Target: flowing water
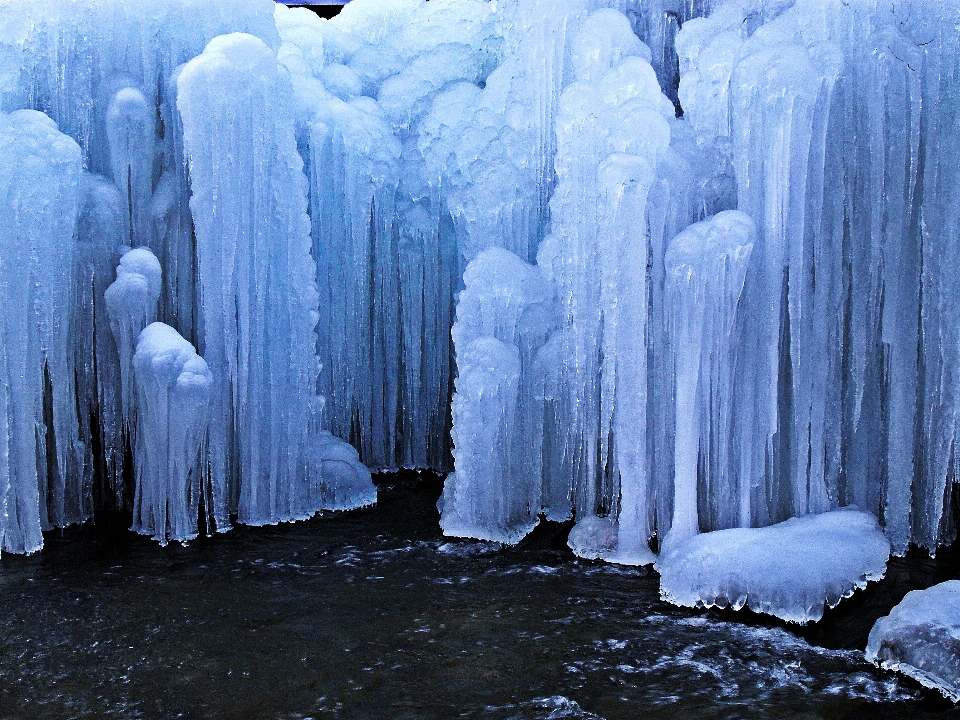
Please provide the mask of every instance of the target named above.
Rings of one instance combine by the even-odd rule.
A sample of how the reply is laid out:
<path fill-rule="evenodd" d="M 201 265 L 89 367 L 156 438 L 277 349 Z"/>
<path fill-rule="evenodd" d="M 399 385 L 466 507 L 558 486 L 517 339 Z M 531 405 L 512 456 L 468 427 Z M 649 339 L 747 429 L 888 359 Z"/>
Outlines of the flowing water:
<path fill-rule="evenodd" d="M 273 527 L 249 528 L 166 548 L 107 523 L 48 534 L 46 549 L 31 557 L 0 557 L 0 718 L 481 718 L 493 720 L 520 718 L 892 718 L 957 716 L 952 706 L 912 682 L 867 666 L 858 650 L 822 650 L 774 623 L 678 609 L 661 602 L 654 572 L 577 560 L 548 534 L 514 549 L 443 539 L 434 505 L 440 489 L 438 482 L 400 483 L 382 485 L 377 507 Z"/>

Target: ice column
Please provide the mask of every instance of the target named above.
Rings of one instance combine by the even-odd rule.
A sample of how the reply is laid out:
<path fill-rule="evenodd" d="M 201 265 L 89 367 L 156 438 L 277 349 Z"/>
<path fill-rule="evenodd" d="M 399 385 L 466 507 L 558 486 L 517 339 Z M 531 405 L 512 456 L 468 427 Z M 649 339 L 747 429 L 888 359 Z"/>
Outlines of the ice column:
<path fill-rule="evenodd" d="M 138 403 L 138 426 L 136 456 L 137 478 L 132 529 L 141 534 L 150 535 L 164 546 L 169 540 L 186 541 L 198 535 L 198 507 L 203 490 L 200 452 L 209 416 L 209 401 L 213 385 L 213 378 L 207 363 L 196 354 L 194 347 L 169 326 L 155 321 L 140 333 L 133 359 Z"/>
<path fill-rule="evenodd" d="M 312 515 L 304 453 L 318 370 L 316 354 L 318 301 L 307 211 L 307 182 L 296 143 L 290 79 L 278 66 L 274 53 L 260 40 L 244 33 L 218 37 L 178 75 L 178 108 L 182 118 L 185 148 L 189 161 L 198 262 L 203 354 L 215 374 L 208 450 L 214 497 L 213 517 L 219 530 L 229 526 L 229 513 L 236 510 L 242 523 L 263 524 Z"/>
<path fill-rule="evenodd" d="M 78 437 L 73 363 L 68 341 L 72 303 L 76 221 L 81 171 L 81 149 L 47 116 L 29 109 L 0 116 L 0 209 L 5 220 L 0 225 L 0 377 L 0 416 L 3 420 L 0 453 L 0 550 L 20 553 L 37 551 L 42 545 L 41 530 L 85 519 L 90 513 L 89 487 L 85 487 L 83 465 L 85 450 Z"/>
<path fill-rule="evenodd" d="M 441 504 L 441 525 L 446 535 L 458 536 L 512 543 L 519 541 L 536 523 L 532 510 L 521 495 L 519 509 L 512 501 L 519 487 L 511 466 L 511 440 L 516 431 L 515 419 L 520 371 L 520 362 L 518 348 L 489 336 L 481 336 L 458 351 L 458 374 L 453 402 L 453 434 L 455 466 L 458 470 L 447 477 Z"/>
<path fill-rule="evenodd" d="M 479 537 L 514 544 L 535 526 L 541 505 L 542 383 L 535 356 L 556 325 L 552 290 L 537 267 L 530 266 L 508 250 L 492 247 L 480 253 L 468 266 L 464 276 L 466 288 L 460 295 L 453 335 L 457 356 L 458 377 L 453 402 L 453 435 L 456 472 L 448 476 L 444 490 L 441 525 L 446 535 Z"/>
<path fill-rule="evenodd" d="M 620 507 L 610 507 L 617 520 L 616 561 L 631 564 L 646 564 L 654 561 L 648 545 L 652 531 L 648 501 L 651 484 L 647 459 L 648 345 L 647 288 L 648 258 L 646 216 L 647 195 L 653 182 L 657 155 L 663 149 L 654 147 L 645 156 L 621 153 L 611 154 L 597 169 L 600 188 L 600 258 L 602 281 L 600 296 L 602 319 L 601 363 L 602 383 L 600 396 L 601 422 L 610 427 L 613 447 L 605 447 L 605 454 L 614 460 L 612 496 Z M 601 435 L 601 446 L 609 439 Z M 656 128 L 659 117 L 650 123 Z"/>
<path fill-rule="evenodd" d="M 702 525 L 712 530 L 735 526 L 739 496 L 728 465 L 731 442 L 732 341 L 739 302 L 755 236 L 754 222 L 741 211 L 727 211 L 689 227 L 672 241 L 666 255 L 667 283 L 667 314 L 671 328 L 676 406 L 675 418 L 674 505 L 672 525 L 666 544 L 698 534 Z M 701 523 L 698 506 L 708 514 Z"/>
<path fill-rule="evenodd" d="M 565 416 L 560 419 L 559 451 L 570 457 L 577 519 L 595 525 L 594 515 L 612 526 L 607 532 L 592 527 L 588 534 L 599 539 L 617 534 L 618 515 L 626 527 L 618 552 L 638 563 L 653 561 L 646 544 L 652 529 L 648 501 L 650 490 L 646 440 L 648 264 L 647 196 L 670 141 L 673 106 L 661 93 L 653 69 L 643 57 L 647 48 L 636 42 L 629 56 L 608 47 L 607 36 L 621 37 L 631 32 L 625 16 L 604 9 L 589 17 L 575 43 L 573 70 L 578 79 L 562 93 L 558 114 L 557 189 L 551 201 L 552 233 L 541 245 L 537 261 L 553 282 L 569 326 L 563 334 L 561 383 Z M 597 556 L 600 549 L 589 550 L 589 542 L 575 529 L 570 542 L 586 555 Z M 601 554 L 609 555 L 614 549 L 606 546 Z"/>

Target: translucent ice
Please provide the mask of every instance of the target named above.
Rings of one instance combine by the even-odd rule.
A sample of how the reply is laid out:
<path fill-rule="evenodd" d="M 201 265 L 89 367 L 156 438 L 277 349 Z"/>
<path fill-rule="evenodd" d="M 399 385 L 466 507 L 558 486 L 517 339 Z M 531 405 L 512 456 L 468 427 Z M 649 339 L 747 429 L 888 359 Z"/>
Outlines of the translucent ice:
<path fill-rule="evenodd" d="M 315 511 L 304 478 L 307 428 L 318 369 L 315 328 L 319 314 L 315 263 L 310 254 L 310 222 L 307 212 L 307 184 L 296 143 L 289 76 L 280 69 L 274 52 L 255 36 L 237 33 L 218 37 L 177 75 L 177 105 L 183 124 L 184 144 L 189 163 L 200 282 L 199 293 L 204 334 L 203 353 L 214 375 L 208 455 L 215 499 L 213 517 L 219 530 L 229 526 L 229 513 L 237 512 L 242 523 L 261 524 L 306 517 Z"/>
<path fill-rule="evenodd" d="M 879 619 L 871 630 L 866 651 L 866 659 L 883 667 L 904 673 L 927 687 L 935 688 L 955 702 L 960 702 L 960 580 L 951 580 L 926 589 L 910 591 L 888 616 Z"/>

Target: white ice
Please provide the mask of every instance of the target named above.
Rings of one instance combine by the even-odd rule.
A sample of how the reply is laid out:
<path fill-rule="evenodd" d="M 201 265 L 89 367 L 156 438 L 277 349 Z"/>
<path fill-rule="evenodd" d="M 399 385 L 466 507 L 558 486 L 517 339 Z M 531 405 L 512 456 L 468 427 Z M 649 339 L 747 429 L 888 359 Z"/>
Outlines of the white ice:
<path fill-rule="evenodd" d="M 672 543 L 663 549 L 656 566 L 661 575 L 661 597 L 669 602 L 686 607 L 748 609 L 798 623 L 820 620 L 826 608 L 832 608 L 869 582 L 883 578 L 891 546 L 872 514 L 850 509 L 842 509 L 817 515 L 807 515 L 762 528 L 736 528 L 705 533 Z"/>
<path fill-rule="evenodd" d="M 147 248 L 134 248 L 124 253 L 116 270 L 116 279 L 105 292 L 105 303 L 115 344 L 120 360 L 121 397 L 124 421 L 130 429 L 135 423 L 135 410 L 136 392 L 134 384 L 134 372 L 133 359 L 141 331 L 156 320 L 161 289 L 162 269 L 156 256 Z"/>
<path fill-rule="evenodd" d="M 139 335 L 133 360 L 136 378 L 137 405 L 136 464 L 137 477 L 132 529 L 141 534 L 149 535 L 164 545 L 170 540 L 185 542 L 198 535 L 198 508 L 204 488 L 201 449 L 208 423 L 213 376 L 206 362 L 196 354 L 194 347 L 169 326 L 155 321 L 143 329 Z"/>

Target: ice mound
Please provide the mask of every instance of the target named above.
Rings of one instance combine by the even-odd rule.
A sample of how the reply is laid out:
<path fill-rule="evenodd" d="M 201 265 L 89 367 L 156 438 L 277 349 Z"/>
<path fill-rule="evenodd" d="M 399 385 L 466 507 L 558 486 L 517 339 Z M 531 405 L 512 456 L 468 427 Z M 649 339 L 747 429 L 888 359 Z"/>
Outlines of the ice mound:
<path fill-rule="evenodd" d="M 740 609 L 747 606 L 752 610 L 799 623 L 820 620 L 826 606 L 832 608 L 869 581 L 883 578 L 891 546 L 872 514 L 852 509 L 841 509 L 825 513 L 798 517 L 765 528 L 742 528 L 714 531 L 665 545 L 657 564 L 661 577 L 661 597 L 668 602 L 687 607 Z"/>
<path fill-rule="evenodd" d="M 950 580 L 927 589 L 909 592 L 889 615 L 878 620 L 871 631 L 866 650 L 866 659 L 887 669 L 896 670 L 913 678 L 926 687 L 935 688 L 954 702 L 960 702 L 960 580 Z"/>
<path fill-rule="evenodd" d="M 588 516 L 581 521 L 572 529 L 568 538 L 568 545 L 578 557 L 589 559 L 610 559 L 616 550 L 618 541 L 618 529 L 615 520 L 611 518 L 602 518 L 595 516 Z"/>
<path fill-rule="evenodd" d="M 315 495 L 315 506 L 327 510 L 350 510 L 375 504 L 377 499 L 377 490 L 372 481 L 369 469 L 361 463 L 356 449 L 344 441 L 324 431 L 311 436 L 306 449 L 310 486 Z"/>

